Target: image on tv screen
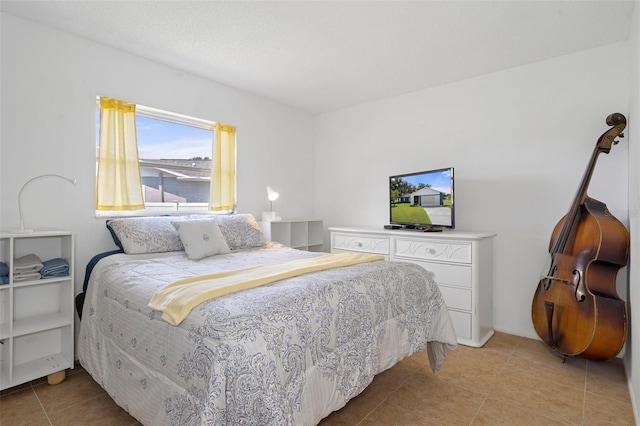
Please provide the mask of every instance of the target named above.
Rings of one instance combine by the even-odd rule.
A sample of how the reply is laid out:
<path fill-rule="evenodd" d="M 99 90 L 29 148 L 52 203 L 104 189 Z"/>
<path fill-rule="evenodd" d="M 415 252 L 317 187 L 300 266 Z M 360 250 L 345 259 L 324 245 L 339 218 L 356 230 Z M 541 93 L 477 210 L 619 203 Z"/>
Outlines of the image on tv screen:
<path fill-rule="evenodd" d="M 390 176 L 390 221 L 394 224 L 453 227 L 453 168 L 437 170 L 396 176 Z"/>

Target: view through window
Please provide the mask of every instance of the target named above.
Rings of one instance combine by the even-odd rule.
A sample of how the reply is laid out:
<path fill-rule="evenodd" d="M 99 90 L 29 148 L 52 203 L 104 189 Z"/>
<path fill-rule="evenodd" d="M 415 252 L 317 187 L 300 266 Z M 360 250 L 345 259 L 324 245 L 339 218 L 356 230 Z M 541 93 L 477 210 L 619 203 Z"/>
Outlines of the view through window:
<path fill-rule="evenodd" d="M 145 212 L 199 211 L 208 210 L 211 173 L 213 133 L 211 129 L 215 123 L 137 105 L 136 110 L 136 129 Z M 99 146 L 100 118 L 100 108 L 97 110 L 97 150 Z M 117 212 L 118 215 L 132 213 Z M 109 212 L 110 216 L 116 212 Z"/>

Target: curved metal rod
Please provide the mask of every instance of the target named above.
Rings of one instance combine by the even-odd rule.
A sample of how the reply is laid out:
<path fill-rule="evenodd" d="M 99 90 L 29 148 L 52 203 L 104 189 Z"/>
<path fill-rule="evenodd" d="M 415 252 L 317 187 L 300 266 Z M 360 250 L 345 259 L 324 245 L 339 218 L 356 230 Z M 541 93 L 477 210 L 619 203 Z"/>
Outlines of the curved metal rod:
<path fill-rule="evenodd" d="M 33 232 L 33 229 L 25 229 L 24 224 L 22 210 L 22 195 L 25 189 L 34 181 L 39 180 L 43 178 L 54 177 L 62 179 L 74 185 L 77 183 L 77 179 L 73 179 L 63 176 L 56 174 L 42 174 L 44 175 L 37 176 L 27 181 L 22 187 L 19 193 L 18 198 L 18 203 L 20 222 L 20 227 L 18 230 L 14 230 L 13 232 L 22 233 L 29 233 Z"/>

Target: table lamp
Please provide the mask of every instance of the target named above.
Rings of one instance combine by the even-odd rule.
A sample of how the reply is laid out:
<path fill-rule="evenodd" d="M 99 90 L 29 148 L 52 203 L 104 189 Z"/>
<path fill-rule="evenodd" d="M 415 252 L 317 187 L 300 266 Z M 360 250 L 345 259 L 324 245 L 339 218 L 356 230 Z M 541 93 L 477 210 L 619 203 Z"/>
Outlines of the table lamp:
<path fill-rule="evenodd" d="M 267 186 L 267 194 L 269 202 L 270 207 L 270 211 L 262 213 L 262 221 L 277 221 L 282 219 L 276 216 L 276 212 L 273 211 L 273 202 L 279 198 L 279 193 L 274 191 L 270 186 Z"/>

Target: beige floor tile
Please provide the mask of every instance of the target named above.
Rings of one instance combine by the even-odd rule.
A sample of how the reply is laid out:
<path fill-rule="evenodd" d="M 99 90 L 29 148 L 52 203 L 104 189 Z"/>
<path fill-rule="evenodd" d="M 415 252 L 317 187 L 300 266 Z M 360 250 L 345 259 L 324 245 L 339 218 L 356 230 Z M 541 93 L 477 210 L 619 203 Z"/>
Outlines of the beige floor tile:
<path fill-rule="evenodd" d="M 19 385 L 0 391 L 0 397 L 2 397 L 8 395 L 8 394 L 20 391 L 24 389 L 28 389 L 32 388 L 30 383 L 25 383 L 20 385 Z"/>
<path fill-rule="evenodd" d="M 543 378 L 524 372 L 505 369 L 498 377 L 489 395 L 491 399 L 495 399 L 513 404 L 530 411 L 543 413 L 550 418 L 576 424 L 581 424 L 584 399 L 584 390 L 554 382 L 548 382 Z"/>
<path fill-rule="evenodd" d="M 62 383 L 53 386 L 46 383 L 35 386 L 33 388 L 47 413 L 50 413 L 65 409 L 102 394 L 106 394 L 104 390 L 98 385 L 86 371 L 82 371 L 72 375 L 68 375 Z"/>
<path fill-rule="evenodd" d="M 377 426 L 422 426 L 438 423 L 430 423 L 430 419 L 426 418 L 421 415 L 404 409 L 384 401 L 379 407 L 362 421 L 358 426 L 364 426 L 368 425 Z M 450 425 L 454 425 L 454 423 L 447 423 Z"/>
<path fill-rule="evenodd" d="M 510 355 L 502 352 L 488 351 L 483 349 L 465 347 L 461 346 L 459 350 L 449 356 L 446 360 L 441 369 L 437 374 L 439 378 L 476 392 L 486 396 L 489 392 L 498 374 L 502 370 Z"/>
<path fill-rule="evenodd" d="M 589 378 L 598 379 L 622 383 L 626 383 L 626 377 L 624 367 L 624 361 L 620 358 L 614 358 L 607 361 L 597 361 L 589 360 L 587 368 Z"/>
<path fill-rule="evenodd" d="M 515 352 L 515 353 L 519 353 L 523 356 L 527 357 L 532 360 L 543 362 L 558 360 L 562 361 L 565 357 L 552 350 L 550 347 L 540 340 L 526 338 L 522 338 Z M 581 358 L 576 358 L 574 357 L 570 359 L 574 359 L 581 360 Z M 583 362 L 587 361 L 582 360 Z"/>
<path fill-rule="evenodd" d="M 356 425 L 381 404 L 389 393 L 380 389 L 372 383 L 369 387 L 364 390 L 361 394 L 350 401 L 340 410 L 335 412 L 328 416 L 319 423 L 320 426 L 341 426 Z"/>
<path fill-rule="evenodd" d="M 624 368 L 623 361 L 617 358 L 607 361 L 589 361 L 587 368 L 587 392 L 610 398 L 629 398 L 628 385 Z"/>
<path fill-rule="evenodd" d="M 533 412 L 511 403 L 488 398 L 473 421 L 471 426 L 511 426 L 515 425 L 524 426 L 548 426 L 567 425 L 567 423 L 547 417 L 543 413 Z"/>
<path fill-rule="evenodd" d="M 516 350 L 507 363 L 506 368 L 512 371 L 517 371 L 537 377 L 549 381 L 551 384 L 556 382 L 561 384 L 574 387 L 580 390 L 584 390 L 586 379 L 586 360 L 578 358 L 569 358 L 563 361 L 562 359 L 554 356 L 545 356 L 538 358 L 533 357 L 525 351 Z"/>
<path fill-rule="evenodd" d="M 476 351 L 480 349 L 484 352 L 493 354 L 497 354 L 508 357 L 516 350 L 523 338 L 518 336 L 513 336 L 498 332 L 495 332 L 493 336 L 480 348 L 468 348 Z"/>
<path fill-rule="evenodd" d="M 426 350 L 421 352 L 416 353 L 400 361 L 398 365 L 402 364 L 407 365 L 415 369 L 422 370 L 426 370 L 431 371 L 431 368 Z"/>
<path fill-rule="evenodd" d="M 522 337 L 508 334 L 497 331 L 495 331 L 494 334 L 488 342 L 483 346 L 484 348 L 503 347 L 511 348 L 515 349 L 520 343 L 524 338 Z"/>
<path fill-rule="evenodd" d="M 116 404 L 106 393 L 104 393 L 93 398 L 80 403 L 74 406 L 49 414 L 52 424 L 56 426 L 84 426 L 88 425 L 95 426 L 125 426 L 136 425 L 137 421 Z"/>
<path fill-rule="evenodd" d="M 503 365 L 512 355 L 515 350 L 515 348 L 499 345 L 495 345 L 478 348 L 461 345 L 456 350 L 450 353 L 446 359 L 445 364 L 454 363 L 458 360 L 462 360 L 466 362 L 472 361 L 476 359 L 483 362 L 488 362 L 497 365 Z"/>
<path fill-rule="evenodd" d="M 474 392 L 434 376 L 422 375 L 417 373 L 386 399 L 387 402 L 417 414 L 431 422 L 451 422 L 455 424 L 469 424 L 480 408 L 485 398 L 481 393 Z"/>
<path fill-rule="evenodd" d="M 49 425 L 48 419 L 33 390 L 29 387 L 22 387 L 17 391 L 9 393 L 0 397 L 0 425 L 5 426 L 18 426 L 27 425 L 32 426 Z"/>
<path fill-rule="evenodd" d="M 389 393 L 394 391 L 410 378 L 417 371 L 411 365 L 404 363 L 400 363 L 395 366 L 375 376 L 370 386 L 374 386 L 382 392 Z"/>
<path fill-rule="evenodd" d="M 589 426 L 612 426 L 616 425 L 621 426 L 628 426 L 635 425 L 635 421 L 633 411 L 629 397 L 623 398 L 616 397 L 612 398 L 603 397 L 603 396 L 587 392 L 585 396 L 584 426 Z"/>

